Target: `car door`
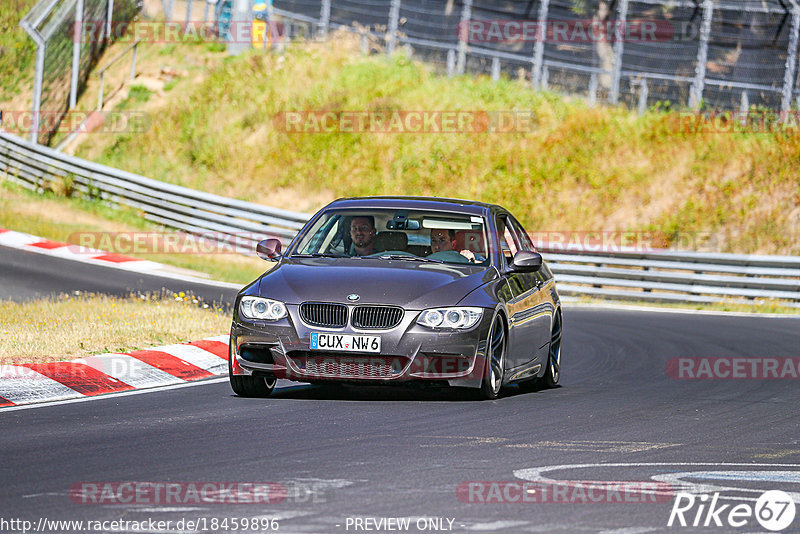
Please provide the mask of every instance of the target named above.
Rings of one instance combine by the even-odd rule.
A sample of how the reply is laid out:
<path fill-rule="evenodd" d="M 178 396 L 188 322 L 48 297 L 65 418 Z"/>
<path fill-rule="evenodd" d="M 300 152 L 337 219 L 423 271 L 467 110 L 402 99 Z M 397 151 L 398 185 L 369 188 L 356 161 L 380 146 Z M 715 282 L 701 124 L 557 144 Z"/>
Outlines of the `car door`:
<path fill-rule="evenodd" d="M 539 364 L 543 364 L 549 341 L 553 307 L 548 291 L 543 291 L 544 281 L 541 272 L 522 273 L 513 272 L 506 274 L 513 298 L 507 304 L 509 313 L 511 350 L 514 354 L 512 364 L 518 377 L 524 376 L 525 371 L 532 370 Z M 510 264 L 514 253 L 520 250 L 537 251 L 522 226 L 509 214 L 500 217 L 498 223 L 502 247 L 504 242 L 508 245 L 510 254 L 503 253 L 504 261 Z"/>

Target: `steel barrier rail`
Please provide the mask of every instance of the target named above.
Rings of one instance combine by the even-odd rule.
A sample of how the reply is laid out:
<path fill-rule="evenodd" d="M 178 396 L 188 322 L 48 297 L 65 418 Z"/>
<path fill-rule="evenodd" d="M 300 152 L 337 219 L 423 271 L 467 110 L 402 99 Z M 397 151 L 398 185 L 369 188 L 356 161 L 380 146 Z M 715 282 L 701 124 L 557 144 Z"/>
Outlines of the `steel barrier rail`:
<path fill-rule="evenodd" d="M 38 190 L 61 181 L 70 181 L 73 189 L 86 196 L 98 196 L 105 200 L 142 211 L 145 218 L 163 225 L 205 235 L 210 238 L 231 243 L 244 243 L 247 248 L 256 242 L 260 236 L 275 236 L 287 244 L 309 218 L 307 214 L 269 207 L 225 197 L 155 180 L 71 156 L 8 134 L 0 134 L 0 169 L 11 180 L 25 187 Z"/>
<path fill-rule="evenodd" d="M 711 303 L 735 300 L 749 302 L 762 299 L 775 299 L 786 302 L 787 306 L 800 308 L 800 257 L 689 252 L 668 250 L 639 250 L 627 249 L 599 251 L 588 248 L 545 243 L 539 247 L 557 278 L 559 292 L 566 296 L 589 296 L 607 299 L 666 302 Z M 240 252 L 252 254 L 256 241 L 266 236 L 275 236 L 287 244 L 309 218 L 308 214 L 264 206 L 170 184 L 74 157 L 6 133 L 0 133 L 0 169 L 10 181 L 34 190 L 48 189 L 55 182 L 70 181 L 74 190 L 85 196 L 98 197 L 112 203 L 140 210 L 145 218 L 162 225 L 228 243 L 236 243 Z"/>

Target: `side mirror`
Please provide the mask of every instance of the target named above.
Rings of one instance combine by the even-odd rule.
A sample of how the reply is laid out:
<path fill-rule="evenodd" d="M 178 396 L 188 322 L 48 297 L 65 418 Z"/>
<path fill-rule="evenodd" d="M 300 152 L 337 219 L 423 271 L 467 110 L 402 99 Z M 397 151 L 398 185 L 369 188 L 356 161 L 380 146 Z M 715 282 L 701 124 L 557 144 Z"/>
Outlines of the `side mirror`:
<path fill-rule="evenodd" d="M 276 261 L 280 255 L 282 246 L 280 240 L 274 238 L 261 241 L 257 244 L 256 251 L 260 258 L 271 261 Z"/>
<path fill-rule="evenodd" d="M 514 256 L 510 268 L 511 270 L 517 272 L 538 272 L 542 265 L 542 257 L 538 252 L 524 251 L 518 251 Z"/>

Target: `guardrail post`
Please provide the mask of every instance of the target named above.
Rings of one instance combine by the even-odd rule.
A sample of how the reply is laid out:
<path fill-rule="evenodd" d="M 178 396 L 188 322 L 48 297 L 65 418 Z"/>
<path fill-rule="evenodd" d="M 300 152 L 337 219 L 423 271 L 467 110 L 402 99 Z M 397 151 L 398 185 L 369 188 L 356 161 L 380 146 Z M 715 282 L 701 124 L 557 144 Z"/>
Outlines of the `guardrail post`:
<path fill-rule="evenodd" d="M 466 67 L 466 58 L 468 49 L 469 33 L 469 26 L 472 15 L 472 8 L 473 0 L 464 0 L 458 34 L 459 39 L 458 48 L 458 55 L 457 70 L 458 74 L 464 74 Z"/>
<path fill-rule="evenodd" d="M 706 70 L 706 66 L 711 25 L 713 14 L 713 0 L 704 0 L 703 5 L 703 16 L 697 55 L 697 60 L 695 72 L 695 79 L 692 85 L 692 91 L 690 97 L 690 104 L 695 111 L 699 110 L 702 101 L 704 89 Z"/>
<path fill-rule="evenodd" d="M 401 0 L 391 0 L 389 14 L 388 28 L 386 38 L 386 51 L 387 55 L 391 55 L 394 51 L 396 45 L 398 26 L 399 28 L 399 13 L 401 5 Z"/>
<path fill-rule="evenodd" d="M 541 84 L 543 72 L 544 49 L 545 41 L 547 37 L 547 23 L 549 7 L 549 0 L 540 0 L 538 15 L 536 35 L 536 40 L 534 48 L 534 54 L 532 60 L 532 67 L 531 76 L 532 84 L 535 89 L 541 88 Z"/>
<path fill-rule="evenodd" d="M 795 6 L 792 12 L 791 30 L 788 47 L 782 94 L 781 109 L 782 113 L 788 111 L 791 105 L 791 99 L 794 85 L 797 62 L 797 58 L 798 36 L 800 32 L 800 8 Z"/>
<path fill-rule="evenodd" d="M 80 55 L 84 32 L 83 25 L 84 0 L 77 0 L 75 8 L 75 19 L 72 33 L 73 44 L 71 82 L 70 86 L 69 105 L 69 109 L 73 109 L 76 105 L 78 88 L 78 83 L 80 64 Z"/>
<path fill-rule="evenodd" d="M 494 82 L 498 81 L 500 77 L 501 69 L 500 61 L 498 57 L 494 57 L 492 60 L 491 77 Z"/>
<path fill-rule="evenodd" d="M 542 68 L 541 83 L 541 89 L 546 91 L 547 89 L 548 91 L 549 83 L 549 71 L 548 67 L 545 63 Z"/>
<path fill-rule="evenodd" d="M 326 39 L 328 36 L 330 24 L 331 0 L 322 0 L 320 16 L 319 29 L 319 33 L 321 38 Z"/>
<path fill-rule="evenodd" d="M 739 111 L 740 119 L 740 123 L 742 127 L 745 127 L 747 123 L 747 117 L 749 110 L 749 100 L 748 95 L 746 91 L 742 91 L 741 95 L 740 106 L 740 113 Z"/>
<path fill-rule="evenodd" d="M 596 72 L 594 72 L 590 75 L 589 86 L 589 107 L 594 107 L 597 102 L 598 76 Z"/>
<path fill-rule="evenodd" d="M 456 53 L 454 49 L 449 49 L 447 55 L 446 67 L 447 77 L 453 77 L 455 73 L 456 63 Z"/>
<path fill-rule="evenodd" d="M 647 101 L 649 90 L 648 84 L 646 78 L 642 78 L 640 82 L 640 90 L 638 104 L 638 114 L 643 115 L 647 108 Z"/>
<path fill-rule="evenodd" d="M 625 27 L 627 24 L 628 0 L 620 0 L 618 7 L 618 14 L 616 22 L 614 26 L 614 33 L 615 39 L 613 48 L 614 54 L 611 85 L 609 96 L 609 102 L 612 104 L 617 104 L 619 100 L 619 90 L 622 66 L 623 60 Z"/>

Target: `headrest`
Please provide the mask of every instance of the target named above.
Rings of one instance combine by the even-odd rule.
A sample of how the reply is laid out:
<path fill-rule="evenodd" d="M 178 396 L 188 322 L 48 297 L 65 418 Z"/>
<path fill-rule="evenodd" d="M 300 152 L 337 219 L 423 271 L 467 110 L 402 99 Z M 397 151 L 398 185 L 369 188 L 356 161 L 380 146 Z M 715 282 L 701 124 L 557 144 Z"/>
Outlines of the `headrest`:
<path fill-rule="evenodd" d="M 394 250 L 405 251 L 408 245 L 408 237 L 404 232 L 396 231 L 382 231 L 377 234 L 374 247 L 376 251 L 383 251 Z"/>

